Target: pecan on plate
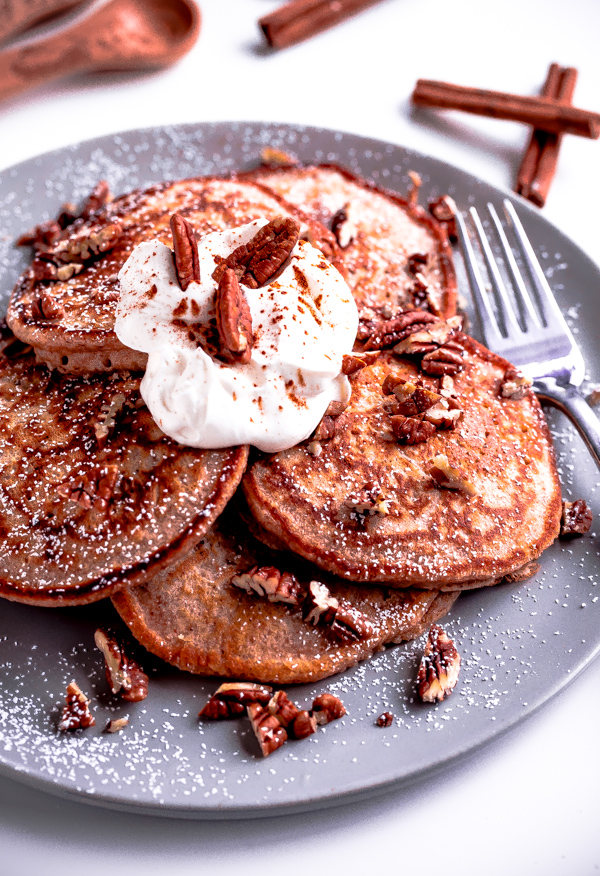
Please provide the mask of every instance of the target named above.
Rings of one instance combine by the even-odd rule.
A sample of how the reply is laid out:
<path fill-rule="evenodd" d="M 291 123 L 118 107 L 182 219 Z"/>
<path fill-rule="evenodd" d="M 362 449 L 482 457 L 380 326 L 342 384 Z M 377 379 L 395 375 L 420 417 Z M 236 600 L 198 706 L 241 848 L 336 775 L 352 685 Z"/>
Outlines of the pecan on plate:
<path fill-rule="evenodd" d="M 326 585 L 316 581 L 312 581 L 309 586 L 309 590 L 303 605 L 303 617 L 305 621 L 328 628 L 333 637 L 343 644 L 356 642 L 369 636 L 372 632 L 372 625 L 366 616 L 356 609 L 344 603 L 340 603 L 330 592 Z"/>
<path fill-rule="evenodd" d="M 346 710 L 343 704 L 339 698 L 329 693 L 324 693 L 316 697 L 313 701 L 311 710 L 316 719 L 318 725 L 323 725 L 329 723 L 342 717 L 346 714 Z"/>
<path fill-rule="evenodd" d="M 258 703 L 252 703 L 247 706 L 247 713 L 261 750 L 263 756 L 268 756 L 284 744 L 288 737 L 287 731 L 281 724 L 277 718 L 269 712 L 269 710 Z"/>
<path fill-rule="evenodd" d="M 215 720 L 234 718 L 244 713 L 247 705 L 257 703 L 264 707 L 272 697 L 272 688 L 266 685 L 247 682 L 227 682 L 222 684 L 210 698 L 199 714 L 199 718 Z"/>
<path fill-rule="evenodd" d="M 464 364 L 464 350 L 460 344 L 456 341 L 449 341 L 436 349 L 426 353 L 421 359 L 420 366 L 422 371 L 428 374 L 436 376 L 442 376 L 444 375 L 453 376 L 462 371 Z"/>
<path fill-rule="evenodd" d="M 137 702 L 146 698 L 148 691 L 148 677 L 141 667 L 131 656 L 126 654 L 123 644 L 119 642 L 115 636 L 102 629 L 97 629 L 94 636 L 95 643 L 104 656 L 106 680 L 110 687 L 113 694 L 119 693 L 124 700 L 131 702 Z"/>
<path fill-rule="evenodd" d="M 470 497 L 477 494 L 477 490 L 473 483 L 469 481 L 465 473 L 458 468 L 451 465 L 445 454 L 439 454 L 430 460 L 432 464 L 429 473 L 437 487 L 459 491 Z"/>
<path fill-rule="evenodd" d="M 343 356 L 342 367 L 342 374 L 349 376 L 361 370 L 369 364 L 368 360 L 364 357 L 351 354 L 346 354 Z"/>
<path fill-rule="evenodd" d="M 125 716 L 118 718 L 109 720 L 104 728 L 104 732 L 109 733 L 114 733 L 119 732 L 126 727 L 129 723 L 129 718 Z"/>
<path fill-rule="evenodd" d="M 222 357 L 227 361 L 245 364 L 250 363 L 253 345 L 252 317 L 248 303 L 234 270 L 227 268 L 220 278 L 216 294 L 215 305 L 217 325 Z"/>
<path fill-rule="evenodd" d="M 527 394 L 527 390 L 531 387 L 533 382 L 531 378 L 527 377 L 512 366 L 505 371 L 500 388 L 500 396 L 503 398 L 510 398 L 516 400 L 520 400 Z"/>
<path fill-rule="evenodd" d="M 273 147 L 266 147 L 261 150 L 260 157 L 261 165 L 273 169 L 279 167 L 289 167 L 298 166 L 300 162 L 297 157 L 292 154 Z"/>
<path fill-rule="evenodd" d="M 375 722 L 377 726 L 382 727 L 389 727 L 393 723 L 394 717 L 393 713 L 387 711 L 378 716 Z"/>
<path fill-rule="evenodd" d="M 267 707 L 270 713 L 276 717 L 283 727 L 288 729 L 302 711 L 289 698 L 283 690 L 278 690 L 268 702 Z"/>
<path fill-rule="evenodd" d="M 95 720 L 89 708 L 90 701 L 81 690 L 74 680 L 67 685 L 65 703 L 60 720 L 58 724 L 58 730 L 62 732 L 80 729 L 85 729 L 91 726 L 95 725 Z"/>
<path fill-rule="evenodd" d="M 569 538 L 587 533 L 591 526 L 593 519 L 593 513 L 584 499 L 579 499 L 571 503 L 563 499 L 560 533 L 561 538 Z"/>
<path fill-rule="evenodd" d="M 68 265 L 74 263 L 78 265 L 92 261 L 115 247 L 123 233 L 123 227 L 118 223 L 110 223 L 105 225 L 91 228 L 85 227 L 75 230 L 68 236 L 60 239 L 55 246 L 44 254 L 44 258 L 51 260 L 57 265 Z M 58 279 L 69 279 L 64 276 L 58 276 Z"/>
<path fill-rule="evenodd" d="M 107 507 L 109 501 L 113 495 L 116 484 L 119 477 L 119 468 L 115 465 L 108 465 L 104 466 L 96 466 L 85 474 L 57 485 L 56 492 L 62 497 L 77 503 L 86 509 L 103 510 Z"/>
<path fill-rule="evenodd" d="M 300 236 L 300 226 L 295 220 L 289 217 L 278 216 L 261 228 L 249 242 L 238 247 L 225 259 L 217 265 L 211 277 L 218 283 L 227 268 L 232 268 L 239 282 L 251 288 L 257 288 L 266 284 L 277 274 L 289 257 Z"/>
<path fill-rule="evenodd" d="M 231 580 L 232 584 L 250 593 L 254 592 L 260 596 L 266 596 L 270 602 L 283 602 L 294 605 L 299 603 L 302 587 L 293 574 L 281 571 L 274 567 L 260 567 L 256 565 L 247 572 L 233 576 Z"/>
<path fill-rule="evenodd" d="M 170 223 L 173 241 L 174 260 L 177 277 L 181 290 L 186 291 L 191 282 L 200 283 L 199 254 L 194 229 L 190 222 L 177 212 L 171 216 Z"/>
<path fill-rule="evenodd" d="M 417 677 L 417 688 L 420 698 L 425 702 L 437 703 L 442 701 L 451 693 L 457 682 L 460 670 L 461 658 L 453 642 L 439 625 L 433 624 L 429 631 L 424 653 L 419 666 Z"/>
<path fill-rule="evenodd" d="M 301 710 L 292 723 L 289 729 L 292 736 L 296 739 L 303 739 L 316 732 L 317 724 L 316 717 L 307 710 Z"/>
<path fill-rule="evenodd" d="M 400 311 L 387 316 L 388 310 L 380 308 L 361 312 L 357 334 L 357 340 L 362 347 L 362 351 L 379 350 L 391 347 L 414 334 L 426 329 L 429 325 L 439 323 L 439 318 L 429 312 L 421 310 Z"/>

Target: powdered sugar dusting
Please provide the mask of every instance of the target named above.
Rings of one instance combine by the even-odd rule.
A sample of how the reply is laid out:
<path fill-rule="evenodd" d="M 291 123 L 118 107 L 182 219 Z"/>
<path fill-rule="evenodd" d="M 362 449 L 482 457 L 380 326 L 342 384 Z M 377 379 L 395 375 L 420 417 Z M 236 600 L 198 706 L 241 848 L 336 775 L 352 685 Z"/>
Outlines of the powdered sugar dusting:
<path fill-rule="evenodd" d="M 597 525 L 587 537 L 554 545 L 543 558 L 541 571 L 527 582 L 464 593 L 443 623 L 462 655 L 461 677 L 451 697 L 435 707 L 416 702 L 413 682 L 424 640 L 387 649 L 370 661 L 327 682 L 287 690 L 300 705 L 309 705 L 315 695 L 327 689 L 343 699 L 348 716 L 321 729 L 306 741 L 288 743 L 268 759 L 261 759 L 248 722 L 198 723 L 197 713 L 218 685 L 150 663 L 150 695 L 143 703 L 125 704 L 111 698 L 104 679 L 101 654 L 92 646 L 95 626 L 115 619 L 110 606 L 103 603 L 76 610 L 37 609 L 4 601 L 0 623 L 0 769 L 51 789 L 108 805 L 209 816 L 228 812 L 247 814 L 279 807 L 314 807 L 319 802 L 397 781 L 442 764 L 487 740 L 540 705 L 592 659 L 600 647 Z M 461 205 L 495 195 L 492 189 L 442 164 L 396 147 L 341 134 L 273 125 L 242 124 L 170 128 L 106 138 L 34 160 L 0 175 L 0 272 L 4 301 L 27 256 L 11 243 L 24 229 L 54 214 L 64 200 L 81 200 L 100 178 L 107 178 L 116 193 L 165 178 L 227 171 L 253 163 L 265 144 L 294 153 L 308 160 L 339 161 L 385 185 L 405 191 L 408 168 L 422 173 L 425 198 L 449 191 Z M 545 243 L 545 268 L 559 298 L 563 295 L 585 353 L 592 381 L 596 365 L 593 341 L 586 333 L 598 316 L 589 266 L 574 247 L 531 211 L 524 219 L 536 246 Z M 600 479 L 579 438 L 557 413 L 551 415 L 565 497 L 587 499 L 598 519 Z M 67 683 L 73 678 L 91 699 L 97 726 L 68 736 L 55 730 Z M 128 715 L 131 722 L 118 734 L 102 733 L 107 719 Z M 376 717 L 386 710 L 395 715 L 388 728 L 376 727 Z"/>

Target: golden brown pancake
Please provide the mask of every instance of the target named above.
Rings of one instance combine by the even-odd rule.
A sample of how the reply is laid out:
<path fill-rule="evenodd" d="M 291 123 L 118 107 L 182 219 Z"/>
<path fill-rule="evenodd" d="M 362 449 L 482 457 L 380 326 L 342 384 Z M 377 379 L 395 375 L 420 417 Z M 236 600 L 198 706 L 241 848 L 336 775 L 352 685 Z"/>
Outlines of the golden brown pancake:
<path fill-rule="evenodd" d="M 188 557 L 139 586 L 123 589 L 112 597 L 113 604 L 136 638 L 147 650 L 183 670 L 207 676 L 222 676 L 281 684 L 315 681 L 339 672 L 370 656 L 386 643 L 405 641 L 416 637 L 450 609 L 457 595 L 410 589 L 396 590 L 380 587 L 363 588 L 323 576 L 322 572 L 290 554 L 273 553 L 252 539 L 242 521 L 227 510 Z M 256 564 L 277 566 L 280 571 L 290 571 L 307 583 L 316 576 L 327 584 L 333 596 L 350 604 L 368 618 L 372 625 L 372 633 L 367 638 L 352 644 L 340 644 L 322 626 L 314 626 L 302 619 L 301 608 L 249 594 L 230 583 L 233 576 L 247 571 Z"/>
<path fill-rule="evenodd" d="M 220 513 L 237 486 L 247 462 L 247 447 L 208 451 L 183 447 L 160 432 L 139 396 L 139 377 L 124 373 L 76 378 L 62 375 L 34 363 L 33 353 L 24 351 L 21 343 L 5 332 L 0 351 L 0 595 L 13 600 L 40 605 L 72 605 L 95 601 L 128 583 L 137 582 L 188 552 Z"/>
<path fill-rule="evenodd" d="M 445 228 L 422 208 L 405 200 L 395 193 L 383 190 L 342 168 L 331 165 L 307 166 L 261 167 L 249 174 L 250 178 L 258 180 L 329 228 L 333 228 L 342 247 L 341 259 L 347 272 L 347 279 L 359 309 L 388 306 L 395 310 L 399 307 L 425 306 L 433 312 L 447 318 L 456 312 L 457 287 L 451 252 Z M 410 257 L 415 254 L 426 255 L 426 263 L 410 264 Z M 342 211 L 346 213 L 347 221 L 343 221 Z"/>
<path fill-rule="evenodd" d="M 251 181 L 211 178 L 202 178 L 162 184 L 123 195 L 101 208 L 85 221 L 80 219 L 65 229 L 63 238 L 53 246 L 77 239 L 86 239 L 100 231 L 120 226 L 123 231 L 110 249 L 86 261 L 79 273 L 65 280 L 34 280 L 31 267 L 24 273 L 13 291 L 6 320 L 16 336 L 34 347 L 38 360 L 67 373 L 82 373 L 123 369 L 144 370 L 147 355 L 125 348 L 114 334 L 115 308 L 119 293 L 118 273 L 134 247 L 141 242 L 155 238 L 171 246 L 172 240 L 169 222 L 172 214 L 177 211 L 191 222 L 198 236 L 244 224 L 260 217 L 291 216 L 299 221 L 302 234 L 333 259 L 338 249 L 333 234 L 293 206 L 285 204 L 278 195 Z"/>
<path fill-rule="evenodd" d="M 414 360 L 383 351 L 377 361 L 352 375 L 352 397 L 348 408 L 336 419 L 336 435 L 320 444 L 319 456 L 310 442 L 258 460 L 249 468 L 242 483 L 248 505 L 258 524 L 297 553 L 329 571 L 350 580 L 436 588 L 490 584 L 539 556 L 558 534 L 561 497 L 550 434 L 534 392 L 525 389 L 523 398 L 503 398 L 499 392 L 510 364 L 461 333 L 456 337 L 464 349 L 463 370 L 454 376 L 455 403 L 464 412 L 454 430 L 436 430 L 424 443 L 400 444 L 392 429 L 392 416 L 384 407 L 392 397 L 384 396 L 382 384 L 387 374 L 413 382 L 420 380 L 424 388 L 439 392 L 441 379 L 422 373 Z M 445 479 L 438 464 L 463 472 L 458 483 L 439 484 Z M 371 495 L 373 517 L 362 514 L 365 491 Z"/>

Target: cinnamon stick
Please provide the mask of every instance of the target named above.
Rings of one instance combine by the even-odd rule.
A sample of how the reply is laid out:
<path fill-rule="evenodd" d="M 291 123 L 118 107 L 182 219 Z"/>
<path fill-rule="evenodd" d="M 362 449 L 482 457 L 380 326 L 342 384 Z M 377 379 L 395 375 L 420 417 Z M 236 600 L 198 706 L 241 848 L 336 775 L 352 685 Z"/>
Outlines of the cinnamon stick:
<path fill-rule="evenodd" d="M 560 134 L 568 133 L 592 139 L 600 138 L 600 114 L 575 108 L 546 98 L 523 96 L 500 92 L 464 87 L 442 82 L 420 79 L 417 83 L 411 99 L 415 105 L 456 109 L 484 116 L 522 122 L 543 130 Z"/>
<path fill-rule="evenodd" d="M 515 191 L 539 206 L 544 205 L 557 165 L 562 135 L 547 132 L 536 128 L 532 132 L 527 148 L 519 169 L 515 186 Z M 546 80 L 540 95 L 567 104 L 571 104 L 578 71 L 574 68 L 563 68 L 554 62 L 549 68 Z"/>
<path fill-rule="evenodd" d="M 262 17 L 258 23 L 263 32 L 268 43 L 275 48 L 284 48 L 313 36 L 345 19 L 362 11 L 381 0 L 292 0 L 270 13 Z"/>

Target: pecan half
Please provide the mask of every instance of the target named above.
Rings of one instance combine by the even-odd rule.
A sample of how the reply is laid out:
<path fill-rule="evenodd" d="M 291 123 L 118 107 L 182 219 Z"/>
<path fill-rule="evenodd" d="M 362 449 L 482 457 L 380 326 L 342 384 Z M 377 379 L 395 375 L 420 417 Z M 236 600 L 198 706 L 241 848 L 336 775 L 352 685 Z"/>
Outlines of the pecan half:
<path fill-rule="evenodd" d="M 300 713 L 301 710 L 292 702 L 283 690 L 278 690 L 268 702 L 267 707 L 270 713 L 275 716 L 282 726 L 287 729 L 293 723 Z"/>
<path fill-rule="evenodd" d="M 253 344 L 253 336 L 251 312 L 245 295 L 233 270 L 228 268 L 224 272 L 219 282 L 217 291 L 215 304 L 217 327 L 222 353 L 224 359 L 246 365 L 251 359 Z"/>
<path fill-rule="evenodd" d="M 175 213 L 171 216 L 170 223 L 173 241 L 175 269 L 180 287 L 184 292 L 192 282 L 200 283 L 199 257 L 195 233 L 192 224 L 179 213 Z"/>
<path fill-rule="evenodd" d="M 96 645 L 104 656 L 106 679 L 113 694 L 119 693 L 124 700 L 131 702 L 138 702 L 146 698 L 148 693 L 148 677 L 139 664 L 130 656 L 126 654 L 122 643 L 118 641 L 116 637 L 101 629 L 97 629 L 94 636 Z"/>
<path fill-rule="evenodd" d="M 34 319 L 50 320 L 59 319 L 64 316 L 65 312 L 62 304 L 59 299 L 55 298 L 48 288 L 42 287 L 39 295 L 32 301 L 31 308 L 31 314 Z"/>
<path fill-rule="evenodd" d="M 65 702 L 60 721 L 58 724 L 58 730 L 62 732 L 80 729 L 85 729 L 91 726 L 95 725 L 95 720 L 89 708 L 90 701 L 81 690 L 74 680 L 67 685 Z"/>
<path fill-rule="evenodd" d="M 591 526 L 593 519 L 593 514 L 586 501 L 582 499 L 578 499 L 573 502 L 563 500 L 560 532 L 561 538 L 568 538 L 587 533 Z"/>
<path fill-rule="evenodd" d="M 359 323 L 357 334 L 357 341 L 362 344 L 363 351 L 374 350 L 379 350 L 391 347 L 432 324 L 438 323 L 440 319 L 431 313 L 423 310 L 400 311 L 394 315 L 387 317 L 380 310 L 363 311 Z"/>
<path fill-rule="evenodd" d="M 357 372 L 367 366 L 368 362 L 365 358 L 354 355 L 345 355 L 343 356 L 342 367 L 342 374 L 349 376 Z"/>
<path fill-rule="evenodd" d="M 56 488 L 56 492 L 61 496 L 79 504 L 86 509 L 104 510 L 113 494 L 119 475 L 119 467 L 114 465 L 101 466 L 95 467 L 84 475 L 59 484 Z"/>
<path fill-rule="evenodd" d="M 527 393 L 533 382 L 531 378 L 527 377 L 512 366 L 505 371 L 500 388 L 500 396 L 504 398 L 509 398 L 519 400 L 523 398 Z"/>
<path fill-rule="evenodd" d="M 253 703 L 247 706 L 247 713 L 261 750 L 263 756 L 268 756 L 284 744 L 288 737 L 287 732 L 276 717 L 270 713 L 268 709 L 257 703 Z"/>
<path fill-rule="evenodd" d="M 429 472 L 437 487 L 464 492 L 468 496 L 473 496 L 477 494 L 477 490 L 473 483 L 469 481 L 465 473 L 457 467 L 453 467 L 445 454 L 439 454 L 431 460 L 432 465 Z"/>
<path fill-rule="evenodd" d="M 434 350 L 448 342 L 460 328 L 462 321 L 460 316 L 452 317 L 447 320 L 441 320 L 430 313 L 427 325 L 420 325 L 414 331 L 410 332 L 396 344 L 393 351 L 401 355 L 421 355 Z"/>
<path fill-rule="evenodd" d="M 244 713 L 248 704 L 257 703 L 264 707 L 272 697 L 272 688 L 268 686 L 249 682 L 228 682 L 221 685 L 208 701 L 199 714 L 200 719 L 218 720 L 234 718 Z"/>
<path fill-rule="evenodd" d="M 343 602 L 338 605 L 335 616 L 330 626 L 330 630 L 332 634 L 337 640 L 343 644 L 351 644 L 366 639 L 372 634 L 373 630 L 372 624 L 366 616 L 357 609 L 350 605 Z"/>
<path fill-rule="evenodd" d="M 269 282 L 279 271 L 290 255 L 300 236 L 300 226 L 295 220 L 289 217 L 278 216 L 261 228 L 249 242 L 238 247 L 214 269 L 212 277 L 218 284 L 226 269 L 230 268 L 234 271 L 239 282 L 251 288 L 257 288 Z"/>
<path fill-rule="evenodd" d="M 266 596 L 270 602 L 284 602 L 288 604 L 299 604 L 302 586 L 293 574 L 281 571 L 274 567 L 264 567 L 254 566 L 248 572 L 231 577 L 232 584 L 250 593 L 254 592 L 260 596 Z"/>
<path fill-rule="evenodd" d="M 417 691 L 423 701 L 435 703 L 443 701 L 451 692 L 457 683 L 460 669 L 461 658 L 453 642 L 439 625 L 433 624 L 429 631 L 424 653 L 419 666 L 417 677 Z"/>
<path fill-rule="evenodd" d="M 79 229 L 73 232 L 69 237 L 59 240 L 55 246 L 45 254 L 45 258 L 53 260 L 57 265 L 72 263 L 85 263 L 91 261 L 114 248 L 122 236 L 124 228 L 118 223 L 111 223 L 100 227 Z"/>
<path fill-rule="evenodd" d="M 315 716 L 318 725 L 323 725 L 329 723 L 342 717 L 346 714 L 346 710 L 343 704 L 339 698 L 329 693 L 325 693 L 318 696 L 313 700 L 311 713 Z"/>

